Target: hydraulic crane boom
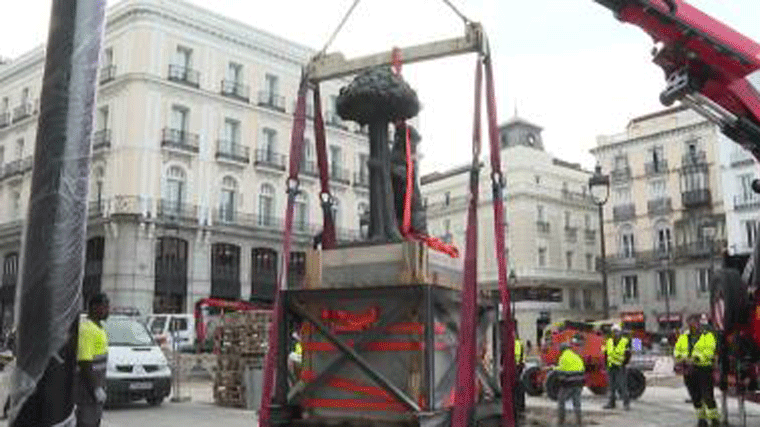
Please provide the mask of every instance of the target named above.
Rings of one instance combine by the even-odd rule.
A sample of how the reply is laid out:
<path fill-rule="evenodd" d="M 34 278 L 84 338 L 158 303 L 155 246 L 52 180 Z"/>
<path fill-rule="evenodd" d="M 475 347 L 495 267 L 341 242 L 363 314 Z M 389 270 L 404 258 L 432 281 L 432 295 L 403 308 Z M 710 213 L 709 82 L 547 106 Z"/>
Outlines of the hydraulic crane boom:
<path fill-rule="evenodd" d="M 663 69 L 666 76 L 667 86 L 660 96 L 661 102 L 667 106 L 676 101 L 681 101 L 709 120 L 719 125 L 723 133 L 749 151 L 760 161 L 760 45 L 682 0 L 594 0 L 613 11 L 619 20 L 638 26 L 653 37 L 658 46 L 653 50 L 653 61 Z"/>

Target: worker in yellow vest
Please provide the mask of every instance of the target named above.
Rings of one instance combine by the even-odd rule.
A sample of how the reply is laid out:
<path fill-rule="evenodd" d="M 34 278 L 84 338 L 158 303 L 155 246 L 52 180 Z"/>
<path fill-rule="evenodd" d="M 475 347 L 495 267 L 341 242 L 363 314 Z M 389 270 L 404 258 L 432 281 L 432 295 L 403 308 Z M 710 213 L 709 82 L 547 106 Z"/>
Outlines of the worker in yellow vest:
<path fill-rule="evenodd" d="M 565 405 L 567 400 L 572 400 L 577 425 L 581 426 L 581 394 L 585 381 L 585 365 L 583 360 L 576 352 L 582 342 L 582 338 L 574 336 L 569 343 L 564 343 L 560 345 L 560 355 L 557 366 L 555 368 L 555 375 L 560 375 L 558 395 L 558 425 L 564 425 L 565 415 Z"/>
<path fill-rule="evenodd" d="M 80 321 L 78 333 L 77 362 L 78 362 L 77 377 L 76 409 L 77 427 L 99 427 L 105 402 L 107 397 L 105 387 L 108 350 L 108 338 L 102 324 L 107 318 L 109 314 L 109 300 L 105 294 L 101 293 L 91 298 L 88 305 L 88 317 Z"/>
<path fill-rule="evenodd" d="M 713 427 L 720 425 L 716 402 L 714 398 L 713 366 L 716 348 L 716 338 L 706 325 L 700 325 L 700 315 L 692 315 L 688 320 L 689 329 L 678 337 L 673 354 L 676 363 L 683 372 L 686 386 L 696 411 L 699 427 L 707 427 L 709 420 Z"/>
<path fill-rule="evenodd" d="M 616 323 L 612 327 L 612 336 L 607 339 L 604 351 L 608 376 L 609 392 L 609 400 L 603 409 L 614 409 L 616 406 L 616 393 L 623 400 L 624 410 L 630 410 L 630 402 L 627 383 L 627 365 L 631 358 L 630 338 L 624 334 L 620 325 Z"/>
<path fill-rule="evenodd" d="M 525 405 L 525 389 L 522 384 L 521 379 L 522 374 L 525 364 L 525 355 L 522 343 L 518 336 L 517 330 L 515 328 L 515 341 L 514 345 L 515 355 L 515 384 L 513 389 L 514 393 L 513 404 L 514 405 L 515 419 L 518 419 L 524 417 Z"/>

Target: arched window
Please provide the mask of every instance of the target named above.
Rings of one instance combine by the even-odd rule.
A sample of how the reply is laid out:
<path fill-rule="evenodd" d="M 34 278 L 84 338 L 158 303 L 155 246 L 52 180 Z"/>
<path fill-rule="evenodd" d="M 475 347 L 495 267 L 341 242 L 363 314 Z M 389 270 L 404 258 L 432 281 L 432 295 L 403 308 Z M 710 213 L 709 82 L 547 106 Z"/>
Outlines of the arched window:
<path fill-rule="evenodd" d="M 296 231 L 307 231 L 308 227 L 308 204 L 307 199 L 304 193 L 300 193 L 295 197 L 294 204 L 294 211 L 293 226 Z"/>
<path fill-rule="evenodd" d="M 275 191 L 273 186 L 269 184 L 262 184 L 259 195 L 258 212 L 258 222 L 260 226 L 269 227 L 275 226 L 276 222 L 274 217 L 275 199 Z"/>
<path fill-rule="evenodd" d="M 166 212 L 177 214 L 182 211 L 185 196 L 186 176 L 184 170 L 178 166 L 171 166 L 167 172 L 165 190 L 162 203 L 162 209 Z"/>
<path fill-rule="evenodd" d="M 237 200 L 237 181 L 232 177 L 228 176 L 223 179 L 220 195 L 219 210 L 219 220 L 222 222 L 233 222 L 235 219 L 235 208 Z"/>
<path fill-rule="evenodd" d="M 656 253 L 661 256 L 666 256 L 670 254 L 672 250 L 672 244 L 671 229 L 669 224 L 665 221 L 661 221 L 655 224 L 655 237 L 654 235 L 655 249 L 654 247 Z"/>
<path fill-rule="evenodd" d="M 629 224 L 624 226 L 620 227 L 619 234 L 619 255 L 624 258 L 630 258 L 635 256 L 635 244 L 633 228 Z"/>
<path fill-rule="evenodd" d="M 251 300 L 270 301 L 274 300 L 274 292 L 276 288 L 277 278 L 277 259 L 278 255 L 277 251 L 269 248 L 260 247 L 252 249 L 251 274 Z"/>

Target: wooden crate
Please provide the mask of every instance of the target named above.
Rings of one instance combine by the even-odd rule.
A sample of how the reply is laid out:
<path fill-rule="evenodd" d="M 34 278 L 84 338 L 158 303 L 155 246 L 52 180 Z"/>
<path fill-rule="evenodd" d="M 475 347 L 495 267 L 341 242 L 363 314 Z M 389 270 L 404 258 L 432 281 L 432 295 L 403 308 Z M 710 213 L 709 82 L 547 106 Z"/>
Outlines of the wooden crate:
<path fill-rule="evenodd" d="M 335 249 L 307 252 L 307 268 L 305 284 L 307 289 L 363 288 L 382 286 L 397 286 L 430 284 L 453 289 L 461 289 L 463 265 L 462 258 L 453 259 L 446 255 L 435 252 L 418 242 L 403 242 L 386 244 L 359 244 Z"/>

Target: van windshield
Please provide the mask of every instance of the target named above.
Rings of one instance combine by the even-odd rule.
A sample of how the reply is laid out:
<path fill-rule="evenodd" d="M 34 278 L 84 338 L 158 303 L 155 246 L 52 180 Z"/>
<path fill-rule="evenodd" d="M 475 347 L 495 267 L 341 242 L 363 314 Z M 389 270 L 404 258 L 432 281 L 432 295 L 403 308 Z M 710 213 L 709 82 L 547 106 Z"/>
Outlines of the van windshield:
<path fill-rule="evenodd" d="M 109 345 L 114 346 L 150 346 L 154 345 L 153 338 L 143 324 L 130 319 L 115 319 L 111 318 L 103 323 L 106 332 L 108 336 Z"/>
<path fill-rule="evenodd" d="M 155 335 L 163 333 L 167 319 L 166 316 L 158 316 L 153 319 L 150 328 L 151 333 Z"/>

